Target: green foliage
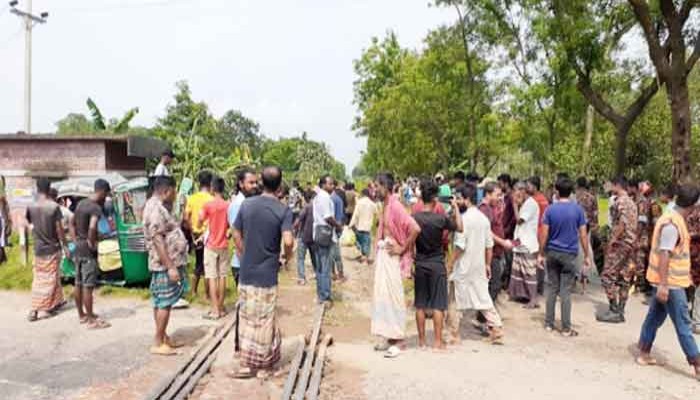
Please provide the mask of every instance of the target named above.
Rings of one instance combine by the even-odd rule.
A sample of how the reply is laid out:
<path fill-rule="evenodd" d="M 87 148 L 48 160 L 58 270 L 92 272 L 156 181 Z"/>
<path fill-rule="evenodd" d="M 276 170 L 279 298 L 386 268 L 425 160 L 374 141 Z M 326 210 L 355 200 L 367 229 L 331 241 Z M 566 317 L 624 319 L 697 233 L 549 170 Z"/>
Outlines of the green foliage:
<path fill-rule="evenodd" d="M 139 112 L 139 108 L 133 108 L 127 111 L 124 116 L 120 119 L 111 118 L 107 123 L 100 109 L 92 99 L 88 98 L 86 102 L 92 120 L 90 121 L 84 114 L 72 113 L 57 122 L 57 134 L 70 135 L 93 134 L 120 134 L 133 133 L 134 130 L 130 127 L 130 123 Z M 144 128 L 135 128 L 137 130 Z"/>

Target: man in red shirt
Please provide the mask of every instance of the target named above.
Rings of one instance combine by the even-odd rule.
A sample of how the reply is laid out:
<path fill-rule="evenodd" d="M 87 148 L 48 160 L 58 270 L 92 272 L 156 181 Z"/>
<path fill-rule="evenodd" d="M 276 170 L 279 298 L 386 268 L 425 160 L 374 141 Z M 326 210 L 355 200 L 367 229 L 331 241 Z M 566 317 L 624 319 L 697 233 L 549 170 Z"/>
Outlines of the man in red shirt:
<path fill-rule="evenodd" d="M 549 202 L 546 196 L 540 191 L 541 185 L 541 179 L 537 176 L 533 176 L 527 180 L 527 192 L 536 202 L 539 208 L 538 233 L 538 239 L 541 235 L 544 228 L 543 221 L 543 217 L 548 206 L 549 206 Z M 544 286 L 545 272 L 542 266 L 538 266 L 537 275 L 537 290 L 539 295 L 544 295 Z M 544 245 L 542 242 L 540 246 Z"/>
<path fill-rule="evenodd" d="M 489 280 L 489 292 L 491 299 L 495 302 L 502 287 L 502 276 L 504 272 L 506 260 L 504 252 L 512 250 L 512 243 L 504 237 L 502 194 L 500 187 L 494 182 L 489 182 L 484 185 L 483 189 L 484 197 L 478 208 L 488 219 L 490 223 L 494 242 L 493 253 L 491 263 L 491 274 Z"/>
<path fill-rule="evenodd" d="M 230 269 L 230 254 L 228 240 L 228 233 L 229 229 L 228 214 L 229 202 L 223 199 L 225 184 L 223 178 L 215 177 L 212 181 L 213 200 L 206 203 L 201 210 L 198 223 L 200 227 L 208 221 L 208 232 L 205 240 L 204 259 L 204 268 L 212 305 L 211 311 L 205 315 L 205 318 L 215 320 L 225 316 L 224 301 L 226 285 L 226 278 Z"/>

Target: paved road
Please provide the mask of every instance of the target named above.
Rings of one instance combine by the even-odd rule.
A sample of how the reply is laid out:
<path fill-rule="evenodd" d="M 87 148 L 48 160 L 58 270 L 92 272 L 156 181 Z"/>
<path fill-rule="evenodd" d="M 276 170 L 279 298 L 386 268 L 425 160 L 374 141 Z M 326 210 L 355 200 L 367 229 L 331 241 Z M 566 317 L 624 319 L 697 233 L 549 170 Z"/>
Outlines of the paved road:
<path fill-rule="evenodd" d="M 173 368 L 184 356 L 154 360 L 148 352 L 152 339 L 153 330 L 152 311 L 148 302 L 135 299 L 97 299 L 96 311 L 112 323 L 112 327 L 105 330 L 91 331 L 78 324 L 76 310 L 72 307 L 54 318 L 31 323 L 26 321 L 27 307 L 31 302 L 28 293 L 0 292 L 0 377 L 0 399 L 33 400 L 136 398 L 145 393 L 166 373 L 168 367 Z M 207 323 L 201 318 L 202 310 L 176 310 L 172 322 L 172 331 L 179 340 L 192 344 L 207 333 Z M 139 380 L 138 386 L 133 384 L 130 380 Z M 187 354 L 189 349 L 185 347 L 182 354 Z"/>

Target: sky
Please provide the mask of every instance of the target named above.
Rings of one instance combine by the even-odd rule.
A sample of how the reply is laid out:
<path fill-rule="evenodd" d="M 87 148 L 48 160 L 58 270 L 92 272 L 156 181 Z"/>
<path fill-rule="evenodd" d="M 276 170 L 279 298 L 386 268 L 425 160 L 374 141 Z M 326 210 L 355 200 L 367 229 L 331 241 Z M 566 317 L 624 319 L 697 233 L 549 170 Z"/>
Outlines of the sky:
<path fill-rule="evenodd" d="M 176 80 L 187 80 L 196 100 L 206 101 L 217 118 L 230 109 L 238 109 L 261 124 L 261 130 L 269 137 L 294 136 L 306 130 L 313 139 L 327 142 L 334 156 L 346 164 L 349 173 L 367 144 L 350 129 L 357 111 L 352 102 L 354 74 L 352 63 L 369 44 L 373 36 L 383 36 L 389 29 L 397 32 L 402 46 L 419 48 L 428 30 L 455 20 L 452 10 L 430 7 L 426 0 L 33 0 L 33 13 L 50 12 L 47 24 L 36 26 L 33 32 L 33 85 L 32 132 L 55 132 L 55 122 L 71 112 L 88 113 L 84 101 L 91 96 L 107 117 L 120 116 L 131 107 L 140 107 L 140 113 L 132 124 L 151 126 L 173 99 Z M 13 133 L 23 129 L 24 36 L 20 19 L 10 13 L 6 0 L 0 2 L 0 133 Z M 24 10 L 27 0 L 20 0 L 18 7 Z"/>

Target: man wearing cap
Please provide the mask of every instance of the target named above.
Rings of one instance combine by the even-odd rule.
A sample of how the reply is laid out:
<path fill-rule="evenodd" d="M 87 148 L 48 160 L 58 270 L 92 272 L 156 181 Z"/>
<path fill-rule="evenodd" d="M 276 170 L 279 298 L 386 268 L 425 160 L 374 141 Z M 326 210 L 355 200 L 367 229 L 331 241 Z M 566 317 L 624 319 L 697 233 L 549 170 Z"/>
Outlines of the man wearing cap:
<path fill-rule="evenodd" d="M 157 166 L 153 175 L 154 176 L 171 176 L 171 174 L 167 167 L 170 165 L 175 157 L 175 155 L 172 150 L 168 149 L 161 154 L 161 158 L 160 162 Z"/>
<path fill-rule="evenodd" d="M 99 329 L 108 328 L 110 324 L 100 319 L 93 311 L 93 291 L 97 283 L 98 267 L 97 249 L 98 241 L 98 222 L 103 213 L 103 206 L 111 191 L 109 183 L 103 179 L 97 179 L 94 184 L 94 193 L 89 197 L 84 199 L 79 202 L 70 221 L 70 227 L 71 237 L 75 238 L 76 248 L 74 256 L 75 270 L 75 291 L 74 295 L 80 323 L 87 325 L 88 329 Z"/>

